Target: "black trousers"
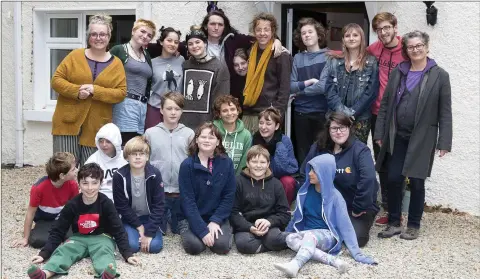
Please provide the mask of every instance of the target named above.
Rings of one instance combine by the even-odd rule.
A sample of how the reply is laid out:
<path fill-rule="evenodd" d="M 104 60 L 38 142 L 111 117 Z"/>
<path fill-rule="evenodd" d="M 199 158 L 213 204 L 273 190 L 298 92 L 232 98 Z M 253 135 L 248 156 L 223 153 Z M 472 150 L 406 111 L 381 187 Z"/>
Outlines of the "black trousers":
<path fill-rule="evenodd" d="M 137 132 L 121 132 L 122 142 L 122 149 L 129 140 L 137 136 L 138 136 L 142 135 L 137 133 Z"/>
<path fill-rule="evenodd" d="M 312 113 L 306 114 L 304 113 L 294 112 L 293 123 L 294 127 L 295 139 L 295 153 L 298 161 L 301 165 L 309 151 L 310 147 L 316 139 L 318 134 L 324 127 L 326 121 L 325 118 L 325 113 Z"/>
<path fill-rule="evenodd" d="M 388 190 L 386 186 L 387 185 L 388 177 L 388 173 L 385 171 L 380 171 L 379 174 L 380 185 L 381 195 L 381 205 L 385 211 L 388 211 Z M 372 113 L 371 122 L 371 126 L 372 142 L 374 153 L 375 161 L 378 157 L 378 155 L 380 151 L 380 146 L 373 140 L 375 131 L 375 126 L 377 118 L 377 115 L 373 114 Z"/>
<path fill-rule="evenodd" d="M 288 233 L 283 232 L 278 228 L 270 228 L 268 232 L 263 236 L 259 237 L 249 232 L 239 232 L 235 233 L 235 243 L 238 251 L 243 254 L 252 254 L 265 252 L 270 251 L 279 251 L 283 250 L 287 248 L 286 241 L 286 237 Z"/>
<path fill-rule="evenodd" d="M 356 234 L 359 247 L 363 247 L 368 243 L 370 230 L 373 224 L 374 219 L 375 221 L 376 212 L 372 211 L 368 211 L 364 214 L 358 217 L 353 217 L 351 211 L 348 212 L 348 213 Z"/>
<path fill-rule="evenodd" d="M 388 167 L 388 196 L 389 218 L 389 225 L 400 226 L 401 210 L 405 187 L 405 177 L 402 173 L 409 142 L 409 138 L 405 138 L 396 134 L 393 152 L 392 156 L 389 158 Z M 411 190 L 407 227 L 418 228 L 420 227 L 420 222 L 423 214 L 425 198 L 425 180 L 423 179 L 409 177 L 410 183 L 410 192 Z"/>
<path fill-rule="evenodd" d="M 40 220 L 36 222 L 34 227 L 31 231 L 28 241 L 29 245 L 36 249 L 40 249 L 43 248 L 46 243 L 48 239 L 50 230 L 54 224 L 55 220 L 48 221 L 44 220 Z M 72 231 L 70 227 L 65 237 L 65 239 L 69 238 L 72 234 Z"/>
<path fill-rule="evenodd" d="M 206 246 L 201 239 L 194 234 L 189 228 L 188 221 L 184 219 L 178 223 L 179 232 L 181 236 L 183 248 L 184 248 L 185 252 L 191 255 L 195 255 L 199 254 L 205 250 Z M 218 239 L 214 239 L 214 245 L 209 249 L 213 252 L 217 254 L 226 254 L 230 251 L 232 244 L 233 240 L 232 229 L 230 225 L 228 219 L 220 226 L 223 234 L 219 234 Z"/>

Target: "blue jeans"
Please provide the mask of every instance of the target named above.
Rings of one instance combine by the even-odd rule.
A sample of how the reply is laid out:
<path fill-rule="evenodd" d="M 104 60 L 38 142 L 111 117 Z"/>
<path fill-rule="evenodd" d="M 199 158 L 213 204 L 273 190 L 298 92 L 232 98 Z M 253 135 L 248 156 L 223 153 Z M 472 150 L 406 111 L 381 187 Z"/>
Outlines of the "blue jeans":
<path fill-rule="evenodd" d="M 164 219 L 163 217 L 164 225 L 162 226 L 164 229 L 164 231 L 166 234 L 167 222 L 170 224 L 171 230 L 173 234 L 179 234 L 178 227 L 178 216 L 177 216 L 181 209 L 180 197 L 167 197 L 166 195 L 165 200 L 165 208 Z"/>
<path fill-rule="evenodd" d="M 125 223 L 123 223 L 128 236 L 128 241 L 132 252 L 135 253 L 139 252 L 140 248 L 140 244 L 139 240 L 140 236 L 137 229 Z M 160 252 L 163 247 L 163 238 L 162 233 L 159 229 L 151 241 L 149 249 L 149 253 L 155 254 Z M 141 224 L 147 224 L 149 217 L 149 215 L 145 215 L 139 217 Z"/>

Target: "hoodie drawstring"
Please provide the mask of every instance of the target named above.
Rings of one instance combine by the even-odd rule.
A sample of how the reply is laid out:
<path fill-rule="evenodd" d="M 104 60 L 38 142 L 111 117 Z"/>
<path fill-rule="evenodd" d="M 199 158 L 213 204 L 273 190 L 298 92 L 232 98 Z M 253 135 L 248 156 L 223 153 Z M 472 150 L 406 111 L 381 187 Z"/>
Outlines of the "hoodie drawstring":
<path fill-rule="evenodd" d="M 262 190 L 264 190 L 264 180 L 266 179 L 262 179 Z M 251 182 L 253 188 L 254 187 L 254 183 L 253 178 L 249 177 L 251 178 Z"/>

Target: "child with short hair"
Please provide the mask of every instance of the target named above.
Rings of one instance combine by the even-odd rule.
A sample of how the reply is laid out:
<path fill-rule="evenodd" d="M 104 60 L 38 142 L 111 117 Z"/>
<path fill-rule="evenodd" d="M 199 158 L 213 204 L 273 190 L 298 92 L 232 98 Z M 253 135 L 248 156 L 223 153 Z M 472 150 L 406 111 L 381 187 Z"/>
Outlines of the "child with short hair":
<path fill-rule="evenodd" d="M 262 111 L 258 116 L 259 122 L 259 130 L 253 135 L 252 145 L 261 145 L 267 149 L 271 155 L 271 162 L 270 167 L 273 173 L 273 175 L 281 181 L 285 191 L 289 205 L 291 205 L 295 197 L 296 181 L 292 176 L 294 174 L 298 172 L 298 163 L 294 155 L 293 146 L 290 138 L 282 134 L 280 129 L 281 114 L 279 110 L 273 107 L 271 107 Z"/>
<path fill-rule="evenodd" d="M 179 122 L 183 112 L 184 102 L 184 98 L 182 94 L 177 92 L 169 92 L 161 97 L 160 107 L 160 111 L 163 116 L 163 121 L 155 126 L 150 128 L 144 133 L 147 140 L 151 145 L 151 151 L 150 160 L 151 164 L 159 170 L 162 175 L 165 195 L 165 209 L 162 227 L 166 233 L 167 226 L 167 222 L 170 223 L 172 233 L 178 234 L 178 220 L 177 216 L 181 210 L 180 199 L 180 194 L 178 178 L 180 165 L 188 156 L 188 146 L 194 137 L 194 131 L 183 124 Z"/>
<path fill-rule="evenodd" d="M 108 123 L 99 129 L 96 135 L 95 140 L 98 150 L 87 159 L 86 163 L 90 163 L 94 162 L 100 165 L 104 173 L 104 178 L 100 190 L 100 192 L 104 194 L 113 201 L 112 182 L 114 173 L 120 168 L 128 163 L 123 156 L 123 152 L 121 148 L 122 140 L 120 129 L 114 123 Z"/>
<path fill-rule="evenodd" d="M 224 95 L 217 98 L 214 102 L 214 115 L 215 119 L 213 122 L 218 129 L 223 139 L 222 142 L 226 150 L 228 155 L 232 160 L 234 164 L 235 174 L 239 175 L 246 166 L 246 154 L 251 145 L 252 137 L 250 132 L 245 127 L 243 121 L 239 119 L 239 115 L 241 114 L 242 110 L 238 99 L 230 95 Z"/>
<path fill-rule="evenodd" d="M 288 248 L 285 241 L 287 234 L 283 232 L 290 219 L 289 208 L 285 192 L 281 183 L 277 178 L 273 177 L 271 170 L 269 169 L 270 159 L 270 155 L 267 149 L 259 145 L 254 145 L 247 151 L 247 167 L 236 178 L 236 196 L 230 219 L 235 235 L 235 240 L 236 246 L 239 252 L 245 254 L 251 254 L 260 253 L 268 251 L 278 251 Z"/>
<path fill-rule="evenodd" d="M 91 258 L 95 272 L 95 276 L 104 279 L 111 279 L 120 275 L 116 272 L 115 251 L 115 245 L 118 245 L 119 251 L 127 262 L 134 265 L 139 264 L 139 259 L 134 257 L 128 246 L 128 239 L 117 212 L 111 200 L 105 195 L 99 192 L 103 178 L 103 170 L 97 163 L 90 163 L 82 166 L 78 172 L 78 177 L 81 193 L 68 202 L 59 214 L 59 218 L 52 228 L 47 242 L 38 255 L 32 258 L 32 263 L 37 264 L 49 259 L 42 269 L 32 264 L 28 270 L 28 276 L 33 279 L 45 279 L 57 275 L 67 275 L 70 267 L 76 262 L 87 257 Z M 60 245 L 70 225 L 74 234 L 64 243 Z"/>
<path fill-rule="evenodd" d="M 145 136 L 136 136 L 127 142 L 124 148 L 124 157 L 129 163 L 121 168 L 114 174 L 113 181 L 113 194 L 115 206 L 122 219 L 128 238 L 130 249 L 135 253 L 140 250 L 147 253 L 159 253 L 163 247 L 163 238 L 162 234 L 165 228 L 161 228 L 164 216 L 164 205 L 165 201 L 162 177 L 159 170 L 149 163 L 150 147 Z"/>
<path fill-rule="evenodd" d="M 57 152 L 50 158 L 46 164 L 46 169 L 47 175 L 41 178 L 31 187 L 30 194 L 30 200 L 24 223 L 23 238 L 17 241 L 12 245 L 15 247 L 23 247 L 30 245 L 34 248 L 38 249 L 43 247 L 47 241 L 49 232 L 60 212 L 66 203 L 78 194 L 78 185 L 76 181 L 78 169 L 76 167 L 76 160 L 73 154 L 66 152 Z M 32 222 L 35 222 L 35 226 L 32 230 Z M 71 230 L 67 236 L 71 235 Z"/>

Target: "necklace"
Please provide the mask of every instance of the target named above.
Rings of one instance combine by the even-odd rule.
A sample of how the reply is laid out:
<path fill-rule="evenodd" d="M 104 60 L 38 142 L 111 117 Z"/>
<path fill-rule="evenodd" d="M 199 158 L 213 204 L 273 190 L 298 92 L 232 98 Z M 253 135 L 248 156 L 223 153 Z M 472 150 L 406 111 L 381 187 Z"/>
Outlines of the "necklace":
<path fill-rule="evenodd" d="M 137 55 L 137 53 L 129 41 L 129 45 L 136 57 L 139 61 L 142 61 L 141 54 L 141 53 L 140 51 Z"/>

